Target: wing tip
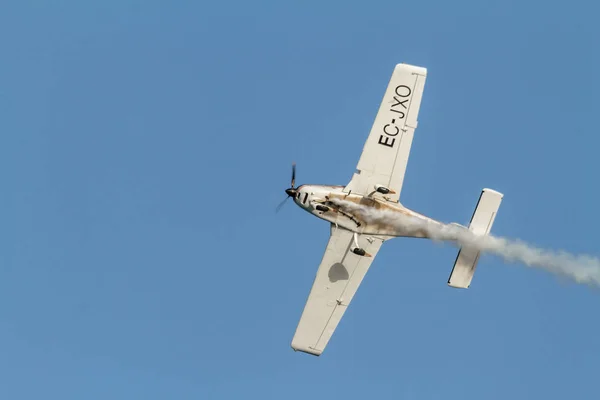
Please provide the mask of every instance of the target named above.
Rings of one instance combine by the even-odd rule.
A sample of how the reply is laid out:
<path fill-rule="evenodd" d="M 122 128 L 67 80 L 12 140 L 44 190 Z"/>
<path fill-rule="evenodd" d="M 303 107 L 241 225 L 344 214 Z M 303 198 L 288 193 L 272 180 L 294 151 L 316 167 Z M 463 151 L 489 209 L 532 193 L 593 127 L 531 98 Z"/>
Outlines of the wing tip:
<path fill-rule="evenodd" d="M 394 67 L 397 69 L 403 69 L 417 74 L 426 76 L 427 74 L 427 68 L 410 64 L 404 63 L 399 63 Z"/>
<path fill-rule="evenodd" d="M 470 285 L 467 285 L 463 283 L 457 283 L 448 281 L 448 286 L 453 288 L 462 289 L 468 289 Z"/>
<path fill-rule="evenodd" d="M 500 192 L 490 188 L 483 188 L 482 191 L 485 192 L 489 192 L 493 194 L 497 195 L 501 198 L 503 198 L 504 194 Z"/>
<path fill-rule="evenodd" d="M 318 357 L 322 354 L 322 350 L 318 350 L 304 345 L 299 345 L 293 342 L 292 341 L 291 348 L 296 352 L 301 352 Z"/>

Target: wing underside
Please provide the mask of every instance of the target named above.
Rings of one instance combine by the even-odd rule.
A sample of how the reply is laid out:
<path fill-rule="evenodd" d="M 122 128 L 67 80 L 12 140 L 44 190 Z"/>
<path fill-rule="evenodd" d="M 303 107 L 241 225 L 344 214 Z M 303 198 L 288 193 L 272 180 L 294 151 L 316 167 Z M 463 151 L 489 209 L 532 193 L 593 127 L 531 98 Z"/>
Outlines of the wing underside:
<path fill-rule="evenodd" d="M 328 244 L 318 270 L 292 342 L 292 349 L 319 356 L 324 350 L 358 288 L 385 238 L 369 235 L 357 235 L 358 244 L 372 257 L 359 256 L 353 253 L 354 241 L 352 232 L 342 228 L 332 226 Z"/>
<path fill-rule="evenodd" d="M 374 193 L 378 186 L 384 186 L 392 191 L 385 196 L 391 201 L 398 201 L 403 184 L 407 164 L 415 130 L 417 126 L 419 111 L 427 73 L 425 68 L 404 64 L 398 64 L 394 70 L 368 137 L 357 165 L 357 169 L 344 191 L 367 195 Z"/>

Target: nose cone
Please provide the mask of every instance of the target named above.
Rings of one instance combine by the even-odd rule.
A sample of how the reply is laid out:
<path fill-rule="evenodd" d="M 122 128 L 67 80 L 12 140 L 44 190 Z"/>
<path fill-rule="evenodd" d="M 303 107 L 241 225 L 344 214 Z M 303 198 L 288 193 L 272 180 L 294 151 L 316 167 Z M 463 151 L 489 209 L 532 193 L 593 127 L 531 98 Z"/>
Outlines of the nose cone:
<path fill-rule="evenodd" d="M 289 188 L 285 190 L 286 194 L 291 197 L 295 197 L 297 191 L 295 191 L 297 190 L 293 188 Z"/>

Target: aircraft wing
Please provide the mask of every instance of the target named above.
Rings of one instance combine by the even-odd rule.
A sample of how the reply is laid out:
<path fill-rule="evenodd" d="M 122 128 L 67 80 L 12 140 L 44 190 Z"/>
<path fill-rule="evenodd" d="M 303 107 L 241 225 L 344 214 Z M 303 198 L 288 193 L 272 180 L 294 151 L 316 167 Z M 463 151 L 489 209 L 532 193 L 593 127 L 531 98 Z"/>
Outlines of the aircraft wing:
<path fill-rule="evenodd" d="M 358 244 L 372 257 L 358 256 L 351 251 L 355 246 L 352 232 L 343 228 L 332 225 L 329 241 L 319 267 L 304 309 L 291 344 L 293 349 L 318 356 L 322 353 L 340 321 L 381 246 L 385 238 L 371 235 L 358 235 Z"/>
<path fill-rule="evenodd" d="M 417 126 L 417 120 L 427 73 L 425 68 L 402 64 L 397 64 L 394 70 L 359 160 L 356 171 L 344 191 L 367 195 L 374 192 L 378 185 L 388 188 L 391 192 L 385 195 L 390 201 L 398 201 L 400 196 L 414 132 Z"/>

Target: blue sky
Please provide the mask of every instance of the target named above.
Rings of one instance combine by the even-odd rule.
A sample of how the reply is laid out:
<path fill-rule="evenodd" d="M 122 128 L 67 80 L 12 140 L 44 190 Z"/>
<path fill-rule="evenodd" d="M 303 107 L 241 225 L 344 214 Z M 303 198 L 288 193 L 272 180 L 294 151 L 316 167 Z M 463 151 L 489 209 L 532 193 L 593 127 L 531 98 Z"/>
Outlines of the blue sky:
<path fill-rule="evenodd" d="M 345 184 L 350 179 L 395 63 L 404 62 L 427 67 L 429 73 L 402 195 L 403 204 L 442 221 L 468 222 L 482 187 L 491 187 L 506 194 L 492 232 L 547 247 L 597 255 L 598 188 L 597 121 L 600 64 L 598 8 L 593 2 L 497 2 L 460 1 L 294 2 L 8 1 L 0 7 L 0 399 L 301 399 L 334 398 L 357 399 L 597 399 L 600 292 L 520 265 L 506 265 L 494 257 L 482 257 L 471 289 L 462 292 L 445 286 L 457 250 L 426 241 L 397 239 L 384 245 L 325 352 L 320 358 L 293 352 L 289 345 L 330 232 L 325 222 L 311 217 L 290 203 L 278 214 L 273 213 L 288 187 L 291 161 L 298 162 L 298 183 Z"/>

